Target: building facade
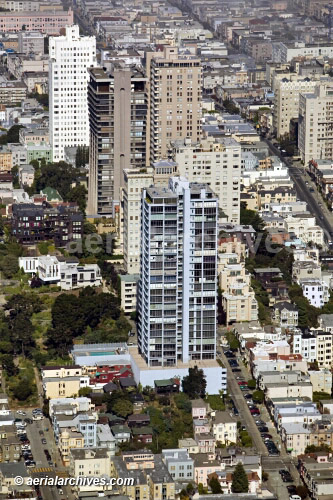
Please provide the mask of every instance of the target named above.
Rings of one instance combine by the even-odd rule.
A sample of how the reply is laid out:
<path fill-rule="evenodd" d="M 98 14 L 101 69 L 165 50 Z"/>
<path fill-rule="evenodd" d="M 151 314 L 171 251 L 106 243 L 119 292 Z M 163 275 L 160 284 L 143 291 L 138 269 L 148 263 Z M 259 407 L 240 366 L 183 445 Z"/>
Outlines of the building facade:
<path fill-rule="evenodd" d="M 170 179 L 168 188 L 160 188 L 154 187 L 142 190 L 142 241 L 141 274 L 138 297 L 139 324 L 138 335 L 139 350 L 148 366 L 176 366 L 178 362 L 186 363 L 192 360 L 216 359 L 216 304 L 217 282 L 217 231 L 218 203 L 214 194 L 207 185 L 192 183 L 176 177 Z"/>
<path fill-rule="evenodd" d="M 62 29 L 73 24 L 73 12 L 70 8 L 68 12 L 62 11 L 54 11 L 32 12 L 27 11 L 17 12 L 1 12 L 0 19 L 0 28 L 2 32 L 18 32 L 22 31 L 22 26 L 26 26 L 26 31 L 36 31 L 50 35 L 59 35 L 61 29 Z"/>
<path fill-rule="evenodd" d="M 148 72 L 150 66 L 150 159 L 152 163 L 167 156 L 169 142 L 172 140 L 189 138 L 196 143 L 200 140 L 201 134 L 202 99 L 201 100 L 202 70 L 200 59 L 191 55 L 179 55 L 176 47 L 166 46 L 160 55 L 155 53 L 148 66 Z"/>
<path fill-rule="evenodd" d="M 108 71 L 102 68 L 94 68 L 89 71 L 90 79 L 88 89 L 89 119 L 90 133 L 90 160 L 88 202 L 87 212 L 90 214 L 113 215 L 115 206 L 120 202 L 120 188 L 124 186 L 124 170 L 130 166 L 134 168 L 146 168 L 146 137 L 147 103 L 146 78 L 141 67 L 114 63 Z"/>
<path fill-rule="evenodd" d="M 241 165 L 241 145 L 233 139 L 229 138 L 225 138 L 217 141 L 210 137 L 210 139 L 194 144 L 189 140 L 173 142 L 173 156 L 178 165 L 179 174 L 185 177 L 191 182 L 198 182 L 207 183 L 218 196 L 219 200 L 219 207 L 227 217 L 228 222 L 239 224 L 240 218 L 240 187 Z"/>
<path fill-rule="evenodd" d="M 301 92 L 313 92 L 318 83 L 312 79 L 302 77 L 296 74 L 280 79 L 275 79 L 273 127 L 276 132 L 278 138 L 290 134 L 290 120 L 298 118 L 299 112 L 299 97 Z"/>
<path fill-rule="evenodd" d="M 89 145 L 89 133 L 88 112 L 87 91 L 88 75 L 87 68 L 95 64 L 96 60 L 96 42 L 95 37 L 81 37 L 79 33 L 79 26 L 66 26 L 66 35 L 49 39 L 49 53 L 50 57 L 49 68 L 50 121 L 50 140 L 53 150 L 53 161 L 57 162 L 64 160 L 64 148 L 82 145 Z"/>
<path fill-rule="evenodd" d="M 126 272 L 132 274 L 139 273 L 140 269 L 141 237 L 141 205 L 142 189 L 148 187 L 153 184 L 153 176 L 152 169 L 128 169 L 124 169 L 124 187 L 122 191 L 123 246 L 124 252 L 124 266 Z"/>
<path fill-rule="evenodd" d="M 331 159 L 333 156 L 333 144 L 331 138 L 331 132 L 333 124 L 333 85 L 328 83 L 317 86 L 314 92 L 310 93 L 304 93 L 300 94 L 299 115 L 298 142 L 301 159 L 306 164 L 313 159 Z"/>

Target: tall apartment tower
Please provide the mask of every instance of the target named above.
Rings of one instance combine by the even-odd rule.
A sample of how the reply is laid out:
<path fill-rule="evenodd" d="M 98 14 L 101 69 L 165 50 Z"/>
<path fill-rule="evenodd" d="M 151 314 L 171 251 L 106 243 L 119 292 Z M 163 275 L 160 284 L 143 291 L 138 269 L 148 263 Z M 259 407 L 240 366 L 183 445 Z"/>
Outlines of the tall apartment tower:
<path fill-rule="evenodd" d="M 274 104 L 273 127 L 278 138 L 290 133 L 290 123 L 292 119 L 297 119 L 299 112 L 299 97 L 301 92 L 313 92 L 315 88 L 318 84 L 318 80 L 313 78 L 309 79 L 297 74 L 289 74 L 291 75 L 282 79 L 279 74 L 275 79 L 274 84 L 275 89 L 274 94 Z"/>
<path fill-rule="evenodd" d="M 178 165 L 179 175 L 185 177 L 188 181 L 204 183 L 208 184 L 217 196 L 219 201 L 219 207 L 230 223 L 239 224 L 240 220 L 240 198 L 241 164 L 241 145 L 235 139 L 228 137 L 224 137 L 217 139 L 210 136 L 205 140 L 203 140 L 199 143 L 193 143 L 187 139 L 184 141 L 175 141 L 171 143 L 173 158 Z"/>
<path fill-rule="evenodd" d="M 120 188 L 124 186 L 124 168 L 146 168 L 146 145 L 147 95 L 146 86 L 147 80 L 141 67 L 119 63 L 112 64 L 108 70 L 101 68 L 93 68 L 89 70 L 90 79 L 88 87 L 88 95 L 90 138 L 90 143 L 88 203 L 87 214 L 114 215 L 114 207 L 120 203 Z"/>
<path fill-rule="evenodd" d="M 172 177 L 169 181 L 169 187 L 153 187 L 144 189 L 142 194 L 141 271 L 138 296 L 138 306 L 139 318 L 138 339 L 139 351 L 146 362 L 148 366 L 175 366 L 195 360 L 215 359 L 216 355 L 217 237 L 218 202 L 212 190 L 205 184 L 191 183 L 179 177 Z"/>
<path fill-rule="evenodd" d="M 332 139 L 333 121 L 333 84 L 325 82 L 315 88 L 314 92 L 301 94 L 299 104 L 299 116 L 298 143 L 300 154 L 302 161 L 306 164 L 312 159 L 333 159 L 333 143 Z"/>
<path fill-rule="evenodd" d="M 95 37 L 80 37 L 78 25 L 66 27 L 66 36 L 51 37 L 49 43 L 49 53 L 50 57 L 49 66 L 50 123 L 50 140 L 53 150 L 53 160 L 57 162 L 64 160 L 64 148 L 82 145 L 89 145 L 89 133 L 87 91 L 88 75 L 87 68 L 96 64 L 96 42 Z"/>
<path fill-rule="evenodd" d="M 196 142 L 200 140 L 201 134 L 202 100 L 202 69 L 200 59 L 190 55 L 179 55 L 177 47 L 166 46 L 160 55 L 154 55 L 147 66 L 147 72 L 150 71 L 150 160 L 151 164 L 167 156 L 168 145 L 171 140 L 189 138 Z"/>
<path fill-rule="evenodd" d="M 124 186 L 122 192 L 122 209 L 123 231 L 123 243 L 124 265 L 126 273 L 131 274 L 138 274 L 140 270 L 141 236 L 141 200 L 143 188 L 153 185 L 153 168 L 141 169 L 135 169 L 124 169 Z"/>

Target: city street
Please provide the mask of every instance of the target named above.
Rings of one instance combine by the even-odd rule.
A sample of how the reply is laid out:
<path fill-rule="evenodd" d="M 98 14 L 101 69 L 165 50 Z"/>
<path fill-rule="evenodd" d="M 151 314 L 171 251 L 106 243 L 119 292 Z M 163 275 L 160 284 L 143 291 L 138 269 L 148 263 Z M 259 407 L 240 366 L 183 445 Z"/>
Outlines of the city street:
<path fill-rule="evenodd" d="M 327 239 L 331 239 L 330 234 L 332 232 L 333 216 L 328 210 L 320 196 L 315 185 L 311 184 L 315 190 L 312 194 L 305 182 L 310 180 L 306 175 L 304 171 L 297 166 L 292 164 L 292 160 L 282 156 L 280 150 L 271 143 L 268 139 L 264 139 L 273 154 L 279 157 L 289 168 L 289 173 L 295 185 L 296 192 L 298 197 L 301 201 L 305 201 L 308 205 L 308 210 L 317 217 L 317 222 L 326 232 Z M 323 206 L 318 206 L 320 202 Z"/>
<path fill-rule="evenodd" d="M 239 417 L 237 417 L 247 429 L 249 434 L 252 438 L 254 446 L 261 455 L 265 456 L 269 455 L 259 432 L 254 419 L 251 414 L 245 399 L 236 379 L 235 375 L 232 371 L 226 357 L 222 350 L 221 360 L 227 369 L 228 383 L 228 391 L 234 401 L 239 413 Z M 239 365 L 246 380 L 250 377 L 249 376 L 244 367 L 242 362 L 240 360 Z"/>
<path fill-rule="evenodd" d="M 33 477 L 55 477 L 58 473 L 62 476 L 67 473 L 67 469 L 62 464 L 58 450 L 55 443 L 51 426 L 49 420 L 45 418 L 41 420 L 34 421 L 26 426 L 27 436 L 30 442 L 31 450 L 37 466 L 33 469 L 29 469 Z M 40 489 L 43 500 L 54 500 L 67 499 L 71 500 L 73 497 L 69 487 L 63 487 L 64 496 L 60 496 L 57 487 L 43 486 Z M 47 449 L 51 455 L 51 459 L 54 465 L 51 468 L 43 451 Z M 23 418 L 32 418 L 32 412 L 27 410 L 27 416 Z M 42 439 L 46 438 L 46 444 L 42 444 Z M 17 415 L 18 419 L 24 417 Z M 39 434 L 42 430 L 43 435 Z"/>
<path fill-rule="evenodd" d="M 227 359 L 222 350 L 221 360 L 227 369 L 228 377 L 228 391 L 232 398 L 239 412 L 239 417 L 237 417 L 247 429 L 253 441 L 253 445 L 262 456 L 262 469 L 269 474 L 269 478 L 266 484 L 269 490 L 275 492 L 279 500 L 289 500 L 289 494 L 286 487 L 289 483 L 284 483 L 279 472 L 280 469 L 288 469 L 293 478 L 293 484 L 297 485 L 301 484 L 298 472 L 293 461 L 292 457 L 288 455 L 274 426 L 271 420 L 265 405 L 256 405 L 259 407 L 261 414 L 259 418 L 263 420 L 269 429 L 268 433 L 272 435 L 277 447 L 280 451 L 280 457 L 268 456 L 268 452 L 249 409 L 243 394 L 238 384 L 236 376 L 242 375 L 246 381 L 253 378 L 238 355 L 237 358 L 241 373 L 232 371 Z"/>

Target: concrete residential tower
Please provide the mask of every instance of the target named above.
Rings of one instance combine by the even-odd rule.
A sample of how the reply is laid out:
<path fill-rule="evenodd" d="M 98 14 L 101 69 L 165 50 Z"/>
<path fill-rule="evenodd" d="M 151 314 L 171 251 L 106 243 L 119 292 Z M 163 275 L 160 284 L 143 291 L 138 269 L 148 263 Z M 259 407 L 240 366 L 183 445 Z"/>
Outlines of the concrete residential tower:
<path fill-rule="evenodd" d="M 154 55 L 147 67 L 148 72 L 150 68 L 150 158 L 151 164 L 167 156 L 169 142 L 172 140 L 189 138 L 196 142 L 201 138 L 202 97 L 201 93 L 202 81 L 202 69 L 200 59 L 191 55 L 179 55 L 177 47 L 166 46 L 160 55 Z"/>
<path fill-rule="evenodd" d="M 333 153 L 332 129 L 333 125 L 333 83 L 326 83 L 319 86 L 311 93 L 303 93 L 300 95 L 299 108 L 299 118 L 298 141 L 300 154 L 303 162 L 306 164 L 312 159 L 333 159 Z"/>
<path fill-rule="evenodd" d="M 188 138 L 183 141 L 176 141 L 172 142 L 172 154 L 175 161 L 178 164 L 179 174 L 191 182 L 200 182 L 208 184 L 218 197 L 219 201 L 219 207 L 227 218 L 228 222 L 239 224 L 240 220 L 240 189 L 241 167 L 241 145 L 237 141 L 229 137 L 218 139 L 209 137 L 199 143 L 192 143 Z"/>
<path fill-rule="evenodd" d="M 119 205 L 120 199 L 120 188 L 124 186 L 124 168 L 146 168 L 146 133 L 147 105 L 146 78 L 141 67 L 133 65 L 127 65 L 119 62 L 111 65 L 110 69 L 98 68 L 93 68 L 89 71 L 90 79 L 88 90 L 90 137 L 90 162 L 88 200 L 87 214 L 113 215 L 115 205 Z"/>
<path fill-rule="evenodd" d="M 49 43 L 49 52 L 50 56 L 49 69 L 50 120 L 50 140 L 53 150 L 53 160 L 56 162 L 64 160 L 64 148 L 82 145 L 89 145 L 89 133 L 87 91 L 88 75 L 87 68 L 96 64 L 96 42 L 95 37 L 80 37 L 78 25 L 66 27 L 66 36 L 51 37 Z"/>
<path fill-rule="evenodd" d="M 212 190 L 205 184 L 191 183 L 182 178 L 172 177 L 169 182 L 169 187 L 153 187 L 142 190 L 142 218 L 141 279 L 139 284 L 138 303 L 139 320 L 138 337 L 139 351 L 149 367 L 170 367 L 196 360 L 214 360 L 216 355 L 217 238 L 218 201 Z"/>

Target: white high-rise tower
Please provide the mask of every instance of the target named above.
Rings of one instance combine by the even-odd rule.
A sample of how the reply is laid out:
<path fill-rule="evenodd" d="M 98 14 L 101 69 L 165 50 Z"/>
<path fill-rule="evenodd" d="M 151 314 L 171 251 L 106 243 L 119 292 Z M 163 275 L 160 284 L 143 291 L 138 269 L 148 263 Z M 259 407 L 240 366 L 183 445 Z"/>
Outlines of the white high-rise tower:
<path fill-rule="evenodd" d="M 138 341 L 139 351 L 149 367 L 170 367 L 194 361 L 215 360 L 216 356 L 217 273 L 217 236 L 218 200 L 212 190 L 205 184 L 191 183 L 182 178 L 172 177 L 169 181 L 169 188 L 153 186 L 142 190 L 141 264 L 141 273 L 138 298 Z"/>
<path fill-rule="evenodd" d="M 96 64 L 96 37 L 80 36 L 79 31 L 79 26 L 75 25 L 66 28 L 66 36 L 50 37 L 49 48 L 50 59 L 49 66 L 50 123 L 50 141 L 53 148 L 53 161 L 57 162 L 64 159 L 64 148 L 82 145 L 89 145 L 89 125 L 87 95 L 88 77 L 88 68 Z"/>

